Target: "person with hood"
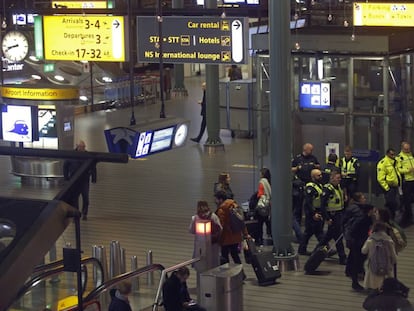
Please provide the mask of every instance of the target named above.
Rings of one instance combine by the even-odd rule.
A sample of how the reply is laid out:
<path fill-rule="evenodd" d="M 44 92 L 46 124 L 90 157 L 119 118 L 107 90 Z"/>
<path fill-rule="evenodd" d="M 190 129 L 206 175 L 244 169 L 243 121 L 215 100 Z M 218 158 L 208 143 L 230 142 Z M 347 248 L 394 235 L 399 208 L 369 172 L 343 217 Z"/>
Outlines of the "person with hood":
<path fill-rule="evenodd" d="M 358 282 L 358 273 L 364 273 L 364 264 L 366 256 L 361 253 L 361 248 L 368 237 L 368 233 L 372 225 L 372 220 L 374 212 L 374 207 L 366 202 L 366 199 L 363 193 L 359 192 L 355 192 L 352 197 L 349 206 L 345 209 L 345 213 L 343 218 L 344 236 L 347 248 L 349 248 L 349 252 L 345 270 L 345 274 L 352 278 L 352 288 L 356 291 L 360 291 L 364 289 Z"/>
<path fill-rule="evenodd" d="M 128 281 L 122 281 L 116 289 L 115 288 L 110 290 L 111 302 L 109 306 L 109 311 L 132 311 L 128 297 L 128 296 L 131 292 L 132 288 L 132 284 Z"/>

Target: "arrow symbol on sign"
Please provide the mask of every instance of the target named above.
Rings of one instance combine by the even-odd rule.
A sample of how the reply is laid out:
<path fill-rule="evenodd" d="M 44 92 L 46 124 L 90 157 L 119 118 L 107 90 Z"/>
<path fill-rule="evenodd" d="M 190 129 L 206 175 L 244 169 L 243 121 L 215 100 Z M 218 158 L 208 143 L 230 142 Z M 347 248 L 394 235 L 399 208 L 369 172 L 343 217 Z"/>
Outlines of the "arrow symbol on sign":
<path fill-rule="evenodd" d="M 240 21 L 236 20 L 235 22 L 234 20 L 233 26 L 237 31 L 241 26 L 241 25 Z"/>
<path fill-rule="evenodd" d="M 118 20 L 114 20 L 112 24 L 114 26 L 116 27 L 114 28 L 118 28 L 120 25 L 120 24 Z"/>

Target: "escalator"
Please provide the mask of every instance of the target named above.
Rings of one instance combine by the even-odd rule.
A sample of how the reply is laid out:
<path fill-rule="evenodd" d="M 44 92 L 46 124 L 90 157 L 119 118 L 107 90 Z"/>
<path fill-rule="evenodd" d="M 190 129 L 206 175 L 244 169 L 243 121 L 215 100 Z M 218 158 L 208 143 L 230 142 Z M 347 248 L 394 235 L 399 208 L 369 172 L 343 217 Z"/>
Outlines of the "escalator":
<path fill-rule="evenodd" d="M 162 270 L 164 270 L 164 266 L 157 264 L 151 265 L 129 272 L 120 275 L 104 282 L 103 273 L 103 268 L 100 262 L 95 258 L 83 258 L 81 262 L 82 264 L 82 293 L 84 310 L 92 311 L 107 310 L 110 302 L 109 293 L 110 289 L 115 287 L 121 282 L 128 280 L 133 284 L 133 291 L 129 297 L 134 310 L 152 310 L 157 291 Z M 55 311 L 78 310 L 77 305 L 77 291 L 76 274 L 72 272 L 68 272 L 64 271 L 64 262 L 62 260 L 35 267 L 32 277 L 21 287 L 12 305 L 8 310 L 12 311 L 29 310 L 51 310 Z"/>

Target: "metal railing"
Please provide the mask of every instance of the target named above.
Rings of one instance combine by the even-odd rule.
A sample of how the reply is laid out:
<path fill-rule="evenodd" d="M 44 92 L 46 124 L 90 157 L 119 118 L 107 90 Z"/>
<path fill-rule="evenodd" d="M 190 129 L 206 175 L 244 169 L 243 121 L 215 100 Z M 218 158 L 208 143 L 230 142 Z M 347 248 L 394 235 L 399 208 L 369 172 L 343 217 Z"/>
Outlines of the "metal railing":
<path fill-rule="evenodd" d="M 177 264 L 165 269 L 163 269 L 161 275 L 157 291 L 152 310 L 156 311 L 156 309 L 160 304 L 159 299 L 160 301 L 161 292 L 164 281 L 168 272 L 174 271 L 182 267 L 187 266 L 193 263 L 200 261 L 201 257 L 197 257 L 178 264 Z"/>

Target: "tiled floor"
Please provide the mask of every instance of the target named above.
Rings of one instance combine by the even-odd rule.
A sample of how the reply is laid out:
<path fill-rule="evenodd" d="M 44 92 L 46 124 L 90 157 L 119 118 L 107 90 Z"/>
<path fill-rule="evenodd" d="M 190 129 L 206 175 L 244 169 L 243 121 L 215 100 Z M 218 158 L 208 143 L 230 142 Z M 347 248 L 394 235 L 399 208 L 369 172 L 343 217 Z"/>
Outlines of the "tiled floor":
<path fill-rule="evenodd" d="M 203 151 L 203 146 L 190 141 L 182 148 L 154 155 L 142 160 L 130 160 L 128 164 L 118 164 L 100 163 L 98 167 L 98 183 L 91 186 L 91 202 L 89 220 L 81 223 L 82 247 L 86 255 L 90 254 L 92 245 L 104 245 L 107 249 L 111 240 L 118 240 L 126 250 L 127 258 L 136 254 L 140 266 L 144 266 L 148 250 L 152 250 L 154 262 L 169 266 L 192 258 L 193 238 L 188 232 L 188 226 L 198 200 L 207 200 L 215 210 L 212 191 L 219 172 L 228 171 L 232 178 L 231 185 L 237 201 L 246 201 L 254 190 L 256 182 L 253 169 L 248 167 L 254 164 L 252 140 L 247 139 L 231 138 L 229 131 L 221 130 L 221 136 L 225 145 L 225 152 L 209 155 Z M 303 271 L 285 272 L 276 285 L 259 288 L 253 271 L 250 266 L 245 265 L 245 270 L 248 277 L 244 285 L 244 311 L 273 310 L 341 310 L 345 311 L 360 310 L 365 296 L 352 291 L 350 280 L 344 276 L 343 268 L 333 259 L 323 263 L 320 268 L 323 273 L 319 275 L 304 275 Z M 76 140 L 84 139 L 90 151 L 107 151 L 102 130 L 118 126 L 128 126 L 131 108 L 118 111 L 98 112 L 76 117 Z M 190 138 L 197 134 L 201 120 L 197 103 L 201 93 L 199 86 L 203 78 L 193 78 L 185 81 L 189 92 L 189 97 L 177 98 L 166 102 L 166 114 L 191 119 Z M 20 185 L 18 179 L 6 173 L 10 170 L 8 157 L 0 157 L 0 166 L 4 173 L 0 175 L 0 195 L 51 198 L 57 193 L 58 189 L 34 189 Z M 414 250 L 410 242 L 414 234 L 414 227 L 407 230 L 410 245 L 399 257 L 399 276 L 407 286 L 414 288 L 412 261 Z M 137 121 L 159 117 L 159 103 L 145 106 L 135 107 Z M 73 225 L 70 225 L 57 243 L 58 255 L 61 256 L 62 246 L 68 242 L 75 244 Z M 194 290 L 195 282 L 193 273 L 190 284 Z M 304 264 L 305 257 L 301 257 L 300 264 Z"/>

